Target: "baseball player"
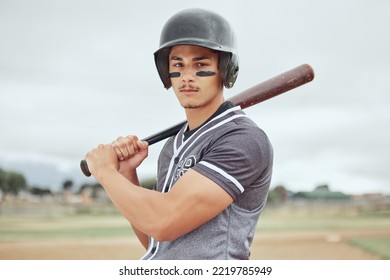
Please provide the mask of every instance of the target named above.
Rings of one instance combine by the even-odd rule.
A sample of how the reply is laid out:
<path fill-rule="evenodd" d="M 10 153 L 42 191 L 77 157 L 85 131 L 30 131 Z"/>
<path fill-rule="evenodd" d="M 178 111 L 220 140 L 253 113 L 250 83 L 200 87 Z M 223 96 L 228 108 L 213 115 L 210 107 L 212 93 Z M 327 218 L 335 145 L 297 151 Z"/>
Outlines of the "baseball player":
<path fill-rule="evenodd" d="M 267 135 L 238 107 L 224 100 L 223 87 L 230 88 L 234 85 L 239 69 L 236 48 L 236 39 L 229 22 L 214 12 L 198 9 L 188 9 L 173 15 L 167 22 L 162 30 L 159 49 L 154 53 L 157 70 L 166 89 L 172 88 L 180 104 L 185 110 L 187 121 L 178 134 L 167 141 L 159 156 L 156 189 L 151 190 L 140 187 L 136 170 L 148 154 L 148 144 L 134 136 L 120 137 L 111 144 L 98 146 L 87 154 L 86 158 L 90 171 L 103 186 L 115 205 L 131 224 L 139 240 L 147 250 L 142 259 L 250 259 L 250 248 L 260 214 L 264 208 L 271 180 L 273 151 Z"/>

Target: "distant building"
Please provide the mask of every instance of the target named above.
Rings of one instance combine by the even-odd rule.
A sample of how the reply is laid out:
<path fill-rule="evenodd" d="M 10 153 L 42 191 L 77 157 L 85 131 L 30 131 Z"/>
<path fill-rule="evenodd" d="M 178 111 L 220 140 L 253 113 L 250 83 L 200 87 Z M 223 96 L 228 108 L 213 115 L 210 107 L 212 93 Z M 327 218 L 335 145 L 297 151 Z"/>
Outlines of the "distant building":
<path fill-rule="evenodd" d="M 322 185 L 309 192 L 298 192 L 293 194 L 292 197 L 294 199 L 302 199 L 314 201 L 347 201 L 351 200 L 351 196 L 343 193 L 342 192 L 338 192 L 330 191 L 328 186 L 326 185 Z"/>

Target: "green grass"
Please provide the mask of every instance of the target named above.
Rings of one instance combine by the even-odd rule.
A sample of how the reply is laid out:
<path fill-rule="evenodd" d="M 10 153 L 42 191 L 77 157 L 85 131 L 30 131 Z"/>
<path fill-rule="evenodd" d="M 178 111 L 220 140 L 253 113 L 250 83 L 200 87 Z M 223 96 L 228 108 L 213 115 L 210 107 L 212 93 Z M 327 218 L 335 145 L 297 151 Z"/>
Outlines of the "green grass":
<path fill-rule="evenodd" d="M 353 239 L 349 240 L 350 244 L 351 244 L 369 252 L 380 257 L 381 259 L 388 260 L 390 259 L 390 237 L 380 237 L 376 238 L 365 238 Z"/>
<path fill-rule="evenodd" d="M 26 240 L 42 240 L 86 238 L 123 237 L 134 234 L 128 222 L 122 217 L 118 215 L 103 215 L 99 216 L 87 215 L 79 215 L 77 216 L 69 216 L 53 218 L 37 217 L 0 217 L 0 242 L 14 242 Z"/>
<path fill-rule="evenodd" d="M 63 230 L 65 229 L 49 230 L 38 230 L 40 229 L 23 231 L 13 230 L 0 230 L 0 242 L 7 241 L 26 239 L 42 239 L 73 238 L 91 238 L 106 237 L 125 236 L 129 236 L 132 232 L 129 227 L 118 227 L 114 228 L 87 228 L 71 229 Z"/>
<path fill-rule="evenodd" d="M 375 215 L 369 216 L 364 215 L 352 216 L 334 216 L 318 215 L 300 216 L 265 213 L 266 214 L 261 216 L 258 225 L 258 231 L 288 231 L 311 230 L 354 230 L 377 229 L 390 229 L 389 217 L 380 215 L 376 216 Z"/>

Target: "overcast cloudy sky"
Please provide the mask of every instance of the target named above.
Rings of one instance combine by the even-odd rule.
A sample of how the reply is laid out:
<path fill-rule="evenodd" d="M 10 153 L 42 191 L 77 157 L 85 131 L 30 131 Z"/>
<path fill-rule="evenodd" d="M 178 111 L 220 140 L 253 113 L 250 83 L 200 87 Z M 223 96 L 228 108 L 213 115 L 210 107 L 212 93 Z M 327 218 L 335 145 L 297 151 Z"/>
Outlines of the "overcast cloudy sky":
<path fill-rule="evenodd" d="M 370 1 L 346 0 L 314 1 L 310 0 L 242 1 L 150 1 L 36 0 L 0 0 L 0 168 L 23 166 L 27 164 L 54 164 L 58 170 L 79 175 L 78 164 L 88 150 L 101 143 L 110 142 L 120 135 L 135 134 L 144 137 L 184 120 L 184 114 L 172 92 L 164 90 L 154 66 L 153 53 L 157 48 L 161 29 L 168 18 L 176 12 L 186 8 L 205 8 L 218 12 L 229 20 L 236 31 L 239 46 L 240 72 L 235 88 L 224 91 L 227 98 L 245 89 L 301 64 L 308 63 L 315 69 L 316 76 L 313 82 L 246 110 L 247 114 L 266 131 L 274 146 L 275 158 L 273 186 L 281 184 L 294 191 L 310 190 L 321 184 L 328 184 L 332 190 L 350 193 L 377 192 L 390 193 L 390 102 L 389 87 L 390 65 L 390 2 L 385 0 Z M 162 144 L 150 147 L 150 155 L 140 170 L 141 177 L 156 173 L 156 160 Z M 51 170 L 39 170 L 42 182 Z"/>

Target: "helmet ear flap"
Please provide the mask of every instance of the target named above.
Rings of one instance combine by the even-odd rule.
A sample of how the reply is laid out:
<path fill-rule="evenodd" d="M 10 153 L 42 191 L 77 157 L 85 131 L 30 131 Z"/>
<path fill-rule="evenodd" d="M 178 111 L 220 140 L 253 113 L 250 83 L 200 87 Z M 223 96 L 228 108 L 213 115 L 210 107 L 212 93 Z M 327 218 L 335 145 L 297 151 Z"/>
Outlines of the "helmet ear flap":
<path fill-rule="evenodd" d="M 220 52 L 220 60 L 219 67 L 220 71 L 222 71 L 221 75 L 222 75 L 224 83 L 224 86 L 229 89 L 233 87 L 237 78 L 239 70 L 239 65 L 238 56 L 234 54 L 225 52 Z"/>
<path fill-rule="evenodd" d="M 163 83 L 165 88 L 168 89 L 172 86 L 171 83 L 169 75 L 169 55 L 171 50 L 170 46 L 166 48 L 162 49 L 158 52 L 154 52 L 156 67 L 161 80 Z"/>

